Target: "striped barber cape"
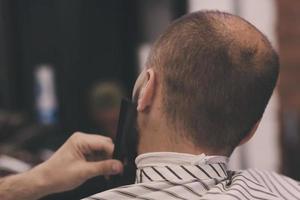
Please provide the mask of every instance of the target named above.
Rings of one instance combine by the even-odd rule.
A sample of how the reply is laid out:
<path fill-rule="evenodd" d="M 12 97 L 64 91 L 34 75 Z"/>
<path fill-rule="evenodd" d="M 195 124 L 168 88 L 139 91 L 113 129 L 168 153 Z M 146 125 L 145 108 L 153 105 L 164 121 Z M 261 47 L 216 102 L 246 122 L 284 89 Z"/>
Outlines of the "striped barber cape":
<path fill-rule="evenodd" d="M 255 199 L 266 200 L 272 199 L 276 200 L 283 199 L 300 199 L 300 186 L 298 182 L 284 176 L 271 172 L 260 171 L 254 169 L 234 172 L 227 170 L 228 157 L 217 156 L 193 155 L 189 154 L 162 152 L 157 153 L 149 153 L 140 155 L 136 159 L 137 168 L 136 183 L 132 185 L 129 185 L 113 189 L 85 198 L 85 200 L 100 200 L 125 199 L 154 200 L 179 199 L 184 200 L 203 199 L 207 200 L 211 199 L 218 200 L 228 199 L 245 200 Z"/>

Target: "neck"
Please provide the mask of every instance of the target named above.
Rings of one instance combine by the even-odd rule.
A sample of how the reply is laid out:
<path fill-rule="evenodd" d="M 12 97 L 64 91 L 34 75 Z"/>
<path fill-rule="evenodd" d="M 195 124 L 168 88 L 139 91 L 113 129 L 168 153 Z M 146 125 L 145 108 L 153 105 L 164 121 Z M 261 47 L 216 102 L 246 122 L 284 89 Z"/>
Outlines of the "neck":
<path fill-rule="evenodd" d="M 193 143 L 181 135 L 177 133 L 166 128 L 164 128 L 160 126 L 151 126 L 157 128 L 146 128 L 140 129 L 139 134 L 140 135 L 138 149 L 138 154 L 141 154 L 153 152 L 170 152 L 185 153 L 199 155 L 197 154 L 207 153 L 205 150 L 195 146 Z"/>

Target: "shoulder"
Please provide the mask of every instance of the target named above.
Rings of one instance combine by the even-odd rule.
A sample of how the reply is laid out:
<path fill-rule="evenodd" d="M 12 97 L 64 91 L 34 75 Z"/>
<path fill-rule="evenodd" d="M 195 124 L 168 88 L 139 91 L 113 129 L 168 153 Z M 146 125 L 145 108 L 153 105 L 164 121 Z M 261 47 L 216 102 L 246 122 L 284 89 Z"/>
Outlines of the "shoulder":
<path fill-rule="evenodd" d="M 299 185 L 299 181 L 293 179 L 284 175 L 271 171 L 262 170 L 256 169 L 246 169 L 248 170 L 243 170 L 236 173 L 251 178 L 259 182 L 271 181 L 283 183 L 292 183 L 298 185 Z"/>
<path fill-rule="evenodd" d="M 260 186 L 260 188 L 264 188 L 269 192 L 283 198 L 294 199 L 299 199 L 300 195 L 300 186 L 299 182 L 293 179 L 283 175 L 274 172 L 255 169 L 247 169 L 249 170 L 245 170 L 237 172 L 233 175 L 233 182 L 236 180 L 243 180 L 253 185 Z"/>
<path fill-rule="evenodd" d="M 131 184 L 133 185 L 128 185 L 112 189 L 99 193 L 96 194 L 89 197 L 84 198 L 83 200 L 95 200 L 112 199 L 116 199 L 132 198 L 136 198 L 137 194 L 138 194 L 141 192 L 137 186 L 139 184 Z"/>

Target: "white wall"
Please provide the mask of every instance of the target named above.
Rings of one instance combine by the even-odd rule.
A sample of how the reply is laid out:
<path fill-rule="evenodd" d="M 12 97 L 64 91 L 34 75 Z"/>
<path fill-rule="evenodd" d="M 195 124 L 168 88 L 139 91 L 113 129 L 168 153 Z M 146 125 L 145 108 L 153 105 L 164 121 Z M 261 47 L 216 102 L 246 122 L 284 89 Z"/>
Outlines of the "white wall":
<path fill-rule="evenodd" d="M 200 10 L 212 10 L 210 9 L 224 11 L 231 13 L 235 12 L 234 11 L 234 0 L 189 0 L 188 7 L 188 11 L 191 12 L 197 11 Z"/>
<path fill-rule="evenodd" d="M 256 168 L 277 171 L 279 170 L 280 160 L 279 138 L 278 115 L 278 96 L 275 91 L 267 108 L 260 125 L 254 137 L 246 144 L 236 149 L 231 158 L 230 165 L 232 169 L 251 168 Z M 190 12 L 203 9 L 211 9 L 229 12 L 229 13 L 238 14 L 253 24 L 266 35 L 275 47 L 277 47 L 277 43 L 275 30 L 276 26 L 276 0 L 196 0 L 189 0 L 189 4 L 188 8 Z"/>

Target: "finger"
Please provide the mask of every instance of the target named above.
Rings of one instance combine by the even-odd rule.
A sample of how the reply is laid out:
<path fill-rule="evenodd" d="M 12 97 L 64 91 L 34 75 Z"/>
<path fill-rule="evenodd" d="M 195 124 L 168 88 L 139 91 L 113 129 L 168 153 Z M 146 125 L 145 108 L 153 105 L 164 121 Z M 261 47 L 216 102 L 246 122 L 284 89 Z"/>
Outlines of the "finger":
<path fill-rule="evenodd" d="M 108 156 L 106 157 L 111 157 L 114 149 L 114 144 L 113 144 L 111 139 L 107 137 L 98 135 L 88 134 L 82 134 L 82 133 L 76 138 L 75 138 L 80 146 L 85 148 L 81 148 L 82 151 L 86 151 L 81 153 L 86 154 L 90 154 L 94 152 L 103 152 Z"/>
<path fill-rule="evenodd" d="M 109 137 L 101 135 L 91 134 L 86 134 L 92 137 L 99 138 L 100 139 L 101 137 L 101 139 L 111 143 L 113 143 L 112 139 Z"/>
<path fill-rule="evenodd" d="M 81 132 L 76 132 L 75 134 L 81 135 L 81 137 L 92 138 L 96 138 L 106 140 L 108 142 L 109 142 L 113 143 L 112 139 L 109 137 L 99 134 L 99 135 L 97 134 L 93 134 Z"/>
<path fill-rule="evenodd" d="M 86 165 L 86 169 L 90 177 L 99 176 L 115 175 L 118 174 L 122 173 L 123 169 L 123 166 L 121 162 L 117 160 L 111 160 L 108 160 L 96 162 L 87 162 Z"/>

